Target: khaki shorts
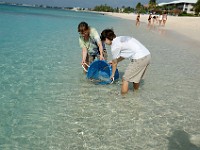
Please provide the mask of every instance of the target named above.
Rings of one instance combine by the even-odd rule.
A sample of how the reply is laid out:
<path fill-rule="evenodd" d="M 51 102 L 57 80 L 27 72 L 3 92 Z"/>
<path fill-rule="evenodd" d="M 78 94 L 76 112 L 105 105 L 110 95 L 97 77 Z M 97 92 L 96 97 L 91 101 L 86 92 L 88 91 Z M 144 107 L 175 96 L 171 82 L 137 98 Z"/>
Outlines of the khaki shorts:
<path fill-rule="evenodd" d="M 150 63 L 151 57 L 151 55 L 149 55 L 144 57 L 143 58 L 130 60 L 132 61 L 131 62 L 128 66 L 123 76 L 123 79 L 126 81 L 130 82 L 139 83 L 142 78 L 144 78 L 144 75 L 147 68 Z"/>
<path fill-rule="evenodd" d="M 87 54 L 86 61 L 89 65 L 90 64 L 95 60 L 96 57 L 99 61 L 100 58 L 100 55 L 91 55 Z M 103 51 L 103 56 L 106 61 L 108 57 L 107 51 Z"/>

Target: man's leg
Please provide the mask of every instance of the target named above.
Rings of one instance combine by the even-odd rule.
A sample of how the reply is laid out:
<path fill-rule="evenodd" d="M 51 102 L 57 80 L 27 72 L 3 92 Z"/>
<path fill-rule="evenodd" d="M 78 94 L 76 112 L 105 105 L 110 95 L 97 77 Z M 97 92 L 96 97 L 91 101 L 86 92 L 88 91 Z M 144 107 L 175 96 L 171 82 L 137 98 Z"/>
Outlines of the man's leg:
<path fill-rule="evenodd" d="M 138 90 L 140 85 L 140 83 L 133 83 L 133 86 L 134 90 Z"/>
<path fill-rule="evenodd" d="M 123 79 L 122 79 L 121 92 L 122 95 L 124 95 L 128 93 L 128 85 L 129 85 L 128 81 L 126 81 Z"/>

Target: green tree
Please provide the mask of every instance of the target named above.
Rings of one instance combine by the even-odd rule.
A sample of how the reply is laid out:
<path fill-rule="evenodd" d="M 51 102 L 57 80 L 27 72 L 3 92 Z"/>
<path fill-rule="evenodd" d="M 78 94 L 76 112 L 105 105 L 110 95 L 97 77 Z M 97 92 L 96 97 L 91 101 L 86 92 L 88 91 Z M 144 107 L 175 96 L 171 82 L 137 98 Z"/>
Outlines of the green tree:
<path fill-rule="evenodd" d="M 120 9 L 117 7 L 118 8 L 113 8 L 109 6 L 108 7 L 105 3 L 105 5 L 96 6 L 91 10 L 95 11 L 110 12 L 120 12 L 121 11 L 125 13 L 129 13 L 134 11 L 134 8 L 122 6 L 122 9 Z"/>
<path fill-rule="evenodd" d="M 156 0 L 149 0 L 149 4 L 150 4 L 153 5 L 151 4 L 156 5 Z"/>
<path fill-rule="evenodd" d="M 156 0 L 149 0 L 149 9 L 154 9 L 156 6 Z"/>
<path fill-rule="evenodd" d="M 122 12 L 129 13 L 130 13 L 134 11 L 134 9 L 130 7 L 124 7 L 124 11 Z"/>
<path fill-rule="evenodd" d="M 140 12 L 143 7 L 141 3 L 139 2 L 136 6 L 136 11 L 139 12 Z"/>
<path fill-rule="evenodd" d="M 196 4 L 194 6 L 195 14 L 199 15 L 200 11 L 200 0 L 198 0 Z"/>
<path fill-rule="evenodd" d="M 106 5 L 94 6 L 96 7 L 92 10 L 97 11 L 111 12 L 114 12 L 114 9 L 112 7 L 108 6 L 105 4 Z"/>

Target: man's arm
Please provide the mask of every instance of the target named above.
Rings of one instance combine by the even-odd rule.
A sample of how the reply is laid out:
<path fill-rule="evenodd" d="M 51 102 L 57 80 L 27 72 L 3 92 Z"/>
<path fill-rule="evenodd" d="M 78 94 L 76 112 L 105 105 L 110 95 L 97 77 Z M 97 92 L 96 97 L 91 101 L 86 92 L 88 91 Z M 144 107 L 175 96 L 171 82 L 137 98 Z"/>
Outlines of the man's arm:
<path fill-rule="evenodd" d="M 112 60 L 112 73 L 111 78 L 112 80 L 114 76 L 116 71 L 118 62 L 122 61 L 124 58 L 123 57 L 119 57 L 119 58 Z"/>
<path fill-rule="evenodd" d="M 117 63 L 123 60 L 124 58 L 123 57 L 119 57 L 117 60 Z"/>
<path fill-rule="evenodd" d="M 110 78 L 113 79 L 113 78 L 115 74 L 115 72 L 117 68 L 117 59 L 113 59 L 115 60 L 112 60 L 112 74 Z"/>

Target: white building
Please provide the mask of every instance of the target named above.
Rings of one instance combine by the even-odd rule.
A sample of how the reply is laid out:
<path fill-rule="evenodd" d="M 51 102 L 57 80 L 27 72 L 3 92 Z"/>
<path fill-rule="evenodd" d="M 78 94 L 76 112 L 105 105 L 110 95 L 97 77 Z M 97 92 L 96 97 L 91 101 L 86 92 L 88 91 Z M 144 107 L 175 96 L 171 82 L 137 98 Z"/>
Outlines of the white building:
<path fill-rule="evenodd" d="M 193 8 L 195 3 L 197 3 L 197 0 L 176 0 L 178 1 L 174 1 L 166 3 L 159 3 L 158 6 L 170 6 L 168 7 L 173 6 L 178 9 L 182 11 L 184 11 L 189 14 L 194 14 L 194 12 Z"/>

